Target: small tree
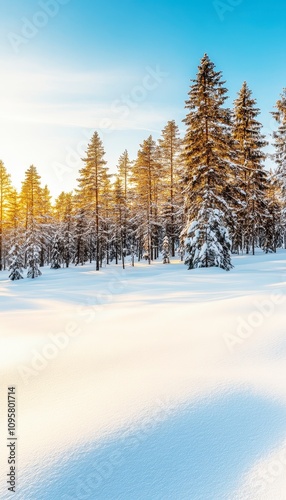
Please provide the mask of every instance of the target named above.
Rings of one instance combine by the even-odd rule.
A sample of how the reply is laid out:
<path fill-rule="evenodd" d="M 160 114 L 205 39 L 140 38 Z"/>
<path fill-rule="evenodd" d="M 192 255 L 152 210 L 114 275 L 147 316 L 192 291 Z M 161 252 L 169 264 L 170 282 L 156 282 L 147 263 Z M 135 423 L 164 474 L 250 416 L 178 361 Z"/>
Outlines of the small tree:
<path fill-rule="evenodd" d="M 186 246 L 187 256 L 184 263 L 187 264 L 189 269 L 208 267 L 218 267 L 228 271 L 233 267 L 231 263 L 231 241 L 230 241 L 227 228 L 223 224 L 223 213 L 216 209 L 203 209 L 199 212 L 197 220 L 193 221 L 188 231 L 186 242 Z"/>
<path fill-rule="evenodd" d="M 15 243 L 12 247 L 9 253 L 10 263 L 9 269 L 10 273 L 9 275 L 9 279 L 13 281 L 23 279 L 23 269 L 24 265 L 23 260 L 23 254 L 21 246 L 16 241 Z"/>
<path fill-rule="evenodd" d="M 51 255 L 51 269 L 60 269 L 61 267 L 62 257 L 62 253 L 61 249 L 62 245 L 60 234 L 56 232 L 53 238 L 52 244 Z"/>
<path fill-rule="evenodd" d="M 163 258 L 163 264 L 169 264 L 170 262 L 170 247 L 169 240 L 168 236 L 165 236 L 163 240 L 162 252 Z"/>
<path fill-rule="evenodd" d="M 26 241 L 26 256 L 28 268 L 27 274 L 27 278 L 31 278 L 33 279 L 38 277 L 42 275 L 42 274 L 39 268 L 40 267 L 40 263 L 41 247 L 37 240 L 35 239 L 33 231 L 28 233 Z"/>
<path fill-rule="evenodd" d="M 144 236 L 143 243 L 143 258 L 147 261 L 148 259 L 148 263 L 151 264 L 150 251 L 150 239 L 148 234 Z"/>

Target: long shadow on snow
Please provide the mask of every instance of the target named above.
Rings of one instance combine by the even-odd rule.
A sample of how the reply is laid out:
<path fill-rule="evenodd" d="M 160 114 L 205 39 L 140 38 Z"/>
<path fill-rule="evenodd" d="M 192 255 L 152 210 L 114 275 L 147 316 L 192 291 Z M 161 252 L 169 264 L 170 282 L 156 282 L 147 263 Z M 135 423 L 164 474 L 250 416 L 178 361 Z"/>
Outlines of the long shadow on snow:
<path fill-rule="evenodd" d="M 82 498 L 89 500 L 157 500 L 161 499 L 192 500 L 222 500 L 237 487 L 243 474 L 261 457 L 273 447 L 280 444 L 286 433 L 286 409 L 280 405 L 252 394 L 238 393 L 214 400 L 190 406 L 174 416 L 156 425 L 151 425 L 150 429 L 142 434 L 142 430 L 124 439 L 119 435 L 111 440 L 94 446 L 92 450 L 83 448 L 68 457 L 66 462 L 46 473 L 35 489 L 29 491 L 29 500 L 48 500 L 52 498 L 67 500 Z M 110 466 L 110 458 L 116 451 L 122 463 L 116 466 Z M 87 482 L 92 479 L 92 488 Z"/>

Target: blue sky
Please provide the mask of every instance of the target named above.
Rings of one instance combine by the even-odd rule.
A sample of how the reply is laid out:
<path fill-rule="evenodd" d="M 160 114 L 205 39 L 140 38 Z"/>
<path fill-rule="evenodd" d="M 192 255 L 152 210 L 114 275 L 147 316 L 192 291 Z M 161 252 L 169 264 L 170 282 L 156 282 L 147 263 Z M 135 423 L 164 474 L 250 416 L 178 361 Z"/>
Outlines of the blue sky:
<path fill-rule="evenodd" d="M 286 4 L 281 0 L 220 0 L 134 1 L 129 0 L 104 2 L 83 0 L 15 0 L 0 4 L 0 52 L 2 67 L 0 102 L 1 108 L 0 128 L 1 140 L 0 156 L 11 173 L 15 184 L 19 187 L 25 171 L 32 162 L 37 166 L 44 182 L 48 184 L 54 193 L 72 189 L 75 185 L 81 157 L 93 130 L 99 130 L 104 143 L 110 168 L 114 170 L 119 155 L 126 147 L 134 159 L 140 142 L 151 133 L 157 138 L 168 119 L 175 119 L 183 130 L 181 121 L 184 117 L 184 103 L 188 93 L 190 79 L 194 77 L 202 55 L 207 52 L 227 81 L 231 103 L 244 80 L 249 83 L 262 111 L 261 117 L 266 133 L 270 134 L 274 124 L 269 113 L 286 83 L 285 55 L 286 51 L 285 23 L 286 19 Z"/>

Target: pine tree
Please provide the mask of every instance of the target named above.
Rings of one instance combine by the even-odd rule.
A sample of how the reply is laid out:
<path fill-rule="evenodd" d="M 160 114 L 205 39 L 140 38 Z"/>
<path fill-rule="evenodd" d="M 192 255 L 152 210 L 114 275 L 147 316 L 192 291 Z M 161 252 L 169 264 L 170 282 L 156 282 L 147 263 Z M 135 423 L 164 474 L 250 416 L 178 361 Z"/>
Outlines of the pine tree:
<path fill-rule="evenodd" d="M 88 223 L 85 206 L 83 206 L 79 196 L 77 194 L 75 201 L 75 215 L 74 240 L 75 246 L 73 263 L 74 262 L 76 266 L 78 265 L 84 265 L 88 258 L 88 251 L 87 236 L 89 236 L 89 240 L 92 236 L 88 230 Z"/>
<path fill-rule="evenodd" d="M 162 250 L 163 260 L 163 264 L 169 264 L 170 262 L 170 245 L 168 236 L 166 235 L 163 240 Z"/>
<path fill-rule="evenodd" d="M 71 192 L 69 193 L 62 192 L 56 200 L 55 203 L 54 213 L 56 226 L 53 232 L 58 231 L 60 232 L 62 243 L 62 259 L 65 264 L 66 268 L 68 268 L 75 254 L 75 225 L 74 202 L 73 196 Z"/>
<path fill-rule="evenodd" d="M 10 200 L 8 213 L 8 217 L 10 224 L 9 247 L 10 247 L 9 254 L 9 270 L 10 272 L 9 277 L 12 281 L 17 280 L 23 279 L 23 270 L 24 264 L 22 243 L 22 239 L 20 223 L 20 208 L 19 197 L 17 192 L 14 188 L 10 194 Z"/>
<path fill-rule="evenodd" d="M 218 267 L 227 270 L 232 268 L 230 251 L 231 249 L 231 242 L 228 231 L 224 224 L 224 213 L 217 209 L 206 209 L 203 207 L 198 215 L 197 220 L 193 221 L 188 231 L 186 243 L 188 254 L 185 263 L 192 269 L 203 267 Z"/>
<path fill-rule="evenodd" d="M 237 151 L 236 156 L 237 170 L 236 181 L 239 188 L 241 201 L 239 209 L 237 211 L 237 223 L 240 233 L 241 242 L 238 237 L 236 239 L 242 249 L 246 248 L 246 253 L 252 246 L 252 253 L 255 254 L 255 246 L 265 229 L 268 215 L 266 200 L 265 200 L 267 188 L 267 175 L 264 169 L 265 154 L 262 150 L 267 144 L 265 137 L 262 133 L 262 126 L 256 119 L 260 112 L 256 105 L 256 100 L 252 98 L 252 94 L 245 81 L 235 101 L 234 113 L 233 132 L 234 139 L 237 141 Z"/>
<path fill-rule="evenodd" d="M 140 146 L 137 158 L 134 164 L 133 169 L 132 181 L 136 187 L 136 200 L 137 208 L 141 206 L 140 221 L 137 219 L 137 227 L 140 226 L 142 233 L 137 235 L 143 243 L 144 249 L 144 255 L 150 264 L 153 259 L 157 257 L 158 253 L 158 200 L 159 194 L 158 187 L 161 171 L 158 159 L 158 150 L 155 142 L 150 135 Z M 137 217 L 140 215 L 138 209 Z"/>
<path fill-rule="evenodd" d="M 112 192 L 111 175 L 109 174 L 107 168 L 103 172 L 102 180 L 101 193 L 101 210 L 100 221 L 101 225 L 100 246 L 101 250 L 100 255 L 100 266 L 102 267 L 103 260 L 108 265 L 110 260 L 111 249 L 114 239 L 114 217 L 112 203 Z"/>
<path fill-rule="evenodd" d="M 9 205 L 9 198 L 11 194 L 12 188 L 10 176 L 7 171 L 2 161 L 0 159 L 0 271 L 4 269 L 4 250 L 5 238 L 7 234 L 7 213 Z"/>
<path fill-rule="evenodd" d="M 186 243 L 187 256 L 186 263 L 190 268 L 218 266 L 226 270 L 231 269 L 230 246 L 227 228 L 227 221 L 231 218 L 232 186 L 231 182 L 233 177 L 233 142 L 231 136 L 231 127 L 230 110 L 223 107 L 227 91 L 221 78 L 221 72 L 217 72 L 214 65 L 206 54 L 202 60 L 198 70 L 197 78 L 193 81 L 186 106 L 189 111 L 185 121 L 187 128 L 184 147 L 184 154 L 186 173 L 186 193 L 185 204 L 188 217 L 188 224 L 185 231 L 188 236 Z"/>
<path fill-rule="evenodd" d="M 95 132 L 88 146 L 86 156 L 83 160 L 86 165 L 80 170 L 79 187 L 79 192 L 81 200 L 84 205 L 81 209 L 85 211 L 87 216 L 92 218 L 92 222 L 94 222 L 94 227 L 96 242 L 96 269 L 98 272 L 100 268 L 101 250 L 101 195 L 102 183 L 106 170 L 104 157 L 105 153 L 102 142 L 97 132 Z M 90 229 L 93 231 L 93 224 Z"/>
<path fill-rule="evenodd" d="M 274 158 L 277 165 L 277 178 L 279 183 L 281 187 L 282 207 L 282 218 L 283 228 L 284 248 L 286 248 L 286 88 L 285 88 L 276 104 L 276 110 L 272 113 L 278 125 L 278 130 L 273 133 L 275 151 Z"/>
<path fill-rule="evenodd" d="M 50 243 L 52 238 L 53 222 L 53 217 L 50 191 L 46 185 L 40 192 L 40 209 L 39 213 L 40 237 L 41 250 L 40 253 L 40 266 L 42 267 L 49 262 L 50 258 L 50 252 L 51 248 Z"/>
<path fill-rule="evenodd" d="M 9 279 L 13 281 L 23 279 L 23 269 L 24 265 L 23 258 L 23 250 L 19 243 L 17 239 L 14 244 L 11 248 L 9 254 L 10 265 L 9 268 L 10 273 L 9 275 Z"/>
<path fill-rule="evenodd" d="M 272 252 L 276 253 L 277 248 L 282 246 L 283 240 L 283 216 L 282 205 L 280 197 L 280 187 L 277 173 L 270 170 L 268 177 L 266 197 L 267 213 L 268 213 L 265 224 L 265 231 L 261 240 L 260 245 L 266 253 Z"/>
<path fill-rule="evenodd" d="M 120 156 L 117 167 L 117 177 L 121 180 L 124 197 L 124 204 L 122 218 L 123 230 L 123 248 L 126 248 L 127 251 L 130 251 L 131 246 L 130 237 L 132 232 L 129 223 L 131 216 L 131 190 L 130 183 L 131 185 L 132 168 L 132 164 L 129 158 L 128 152 L 126 149 L 123 154 Z"/>
<path fill-rule="evenodd" d="M 180 212 L 180 205 L 182 202 L 180 181 L 181 169 L 181 146 L 182 142 L 179 136 L 179 130 L 174 120 L 168 122 L 162 133 L 162 137 L 159 141 L 160 154 L 162 163 L 164 180 L 163 184 L 164 188 L 164 192 L 166 199 L 163 216 L 166 222 L 165 227 L 167 234 L 170 238 L 171 242 L 171 253 L 174 258 L 175 254 L 175 244 L 179 237 L 182 228 L 179 225 L 177 216 Z"/>
<path fill-rule="evenodd" d="M 126 149 L 123 154 L 119 157 L 117 169 L 118 171 L 118 177 L 120 178 L 123 185 L 125 199 L 128 199 L 127 198 L 129 183 L 131 176 L 131 162 L 129 158 L 128 152 Z"/>
<path fill-rule="evenodd" d="M 126 213 L 126 202 L 125 193 L 120 177 L 117 176 L 114 184 L 113 199 L 113 211 L 115 223 L 115 240 L 116 262 L 117 265 L 118 261 L 118 252 L 121 257 L 123 269 L 125 269 L 125 254 L 126 250 L 125 245 Z"/>
<path fill-rule="evenodd" d="M 35 234 L 33 230 L 29 229 L 27 233 L 26 244 L 26 248 L 27 264 L 28 268 L 27 273 L 27 277 L 33 279 L 38 277 L 42 275 L 39 266 L 40 266 L 40 262 L 41 246 L 35 238 Z"/>
<path fill-rule="evenodd" d="M 42 192 L 40 182 L 40 177 L 35 166 L 32 165 L 25 173 L 25 179 L 22 184 L 21 197 L 21 203 L 24 209 L 25 225 L 25 256 L 28 269 L 26 277 L 34 279 L 42 274 L 40 270 L 42 244 L 41 237 L 41 227 L 40 223 L 41 215 L 41 194 Z"/>
<path fill-rule="evenodd" d="M 286 205 L 286 88 L 284 88 L 280 98 L 276 104 L 276 111 L 272 112 L 272 116 L 273 115 L 278 125 L 278 130 L 274 132 L 273 136 L 274 138 L 275 153 L 274 157 L 276 162 L 278 166 L 278 178 L 281 184 L 283 197 Z"/>
<path fill-rule="evenodd" d="M 52 241 L 51 254 L 51 269 L 56 269 L 56 270 L 61 268 L 62 258 L 62 242 L 60 233 L 57 230 L 53 237 Z"/>

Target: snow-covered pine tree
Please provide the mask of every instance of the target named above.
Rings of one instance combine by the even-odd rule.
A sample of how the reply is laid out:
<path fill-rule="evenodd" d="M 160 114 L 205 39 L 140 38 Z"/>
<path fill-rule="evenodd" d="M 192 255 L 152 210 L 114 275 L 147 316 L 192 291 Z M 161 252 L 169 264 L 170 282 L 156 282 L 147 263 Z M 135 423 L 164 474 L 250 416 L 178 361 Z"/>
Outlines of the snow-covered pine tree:
<path fill-rule="evenodd" d="M 5 256 L 4 253 L 5 245 L 5 241 L 7 234 L 7 215 L 9 203 L 9 198 L 11 194 L 12 188 L 10 176 L 7 171 L 2 161 L 0 159 L 0 271 L 5 268 L 4 263 Z"/>
<path fill-rule="evenodd" d="M 123 185 L 125 199 L 127 199 L 129 183 L 131 176 L 131 162 L 129 158 L 129 155 L 127 150 L 125 150 L 119 158 L 117 167 L 118 171 L 118 177 L 120 178 Z"/>
<path fill-rule="evenodd" d="M 9 255 L 9 270 L 10 272 L 9 277 L 12 281 L 17 280 L 23 279 L 23 270 L 24 264 L 22 243 L 22 239 L 20 223 L 20 210 L 19 197 L 17 191 L 13 189 L 10 194 L 8 218 L 10 223 L 9 248 L 10 246 Z"/>
<path fill-rule="evenodd" d="M 50 243 L 52 238 L 53 228 L 53 218 L 50 192 L 46 184 L 43 189 L 41 187 L 40 198 L 40 210 L 39 217 L 40 235 L 41 233 L 40 240 L 41 247 L 40 256 L 40 265 L 42 268 L 45 264 L 49 264 L 50 258 Z"/>
<path fill-rule="evenodd" d="M 221 72 L 215 71 L 215 66 L 205 54 L 198 69 L 197 77 L 192 83 L 186 107 L 189 111 L 185 121 L 187 129 L 184 144 L 184 156 L 186 173 L 185 206 L 188 217 L 188 223 L 185 232 L 187 236 L 186 243 L 187 256 L 185 261 L 189 268 L 206 267 L 216 266 L 228 270 L 232 268 L 230 252 L 230 242 L 226 223 L 231 219 L 232 208 L 231 204 L 232 200 L 233 160 L 234 153 L 231 132 L 231 115 L 230 110 L 223 107 L 226 99 L 227 90 L 221 78 Z"/>
<path fill-rule="evenodd" d="M 10 248 L 9 257 L 10 264 L 9 267 L 10 274 L 9 275 L 9 279 L 13 281 L 23 279 L 23 269 L 24 265 L 23 256 L 23 250 L 19 243 L 20 242 L 16 239 L 14 245 Z"/>
<path fill-rule="evenodd" d="M 278 130 L 273 133 L 275 151 L 274 158 L 277 165 L 277 178 L 281 188 L 282 214 L 284 248 L 286 248 L 286 88 L 285 88 L 276 104 L 276 110 L 272 113 L 278 125 Z"/>
<path fill-rule="evenodd" d="M 248 254 L 251 248 L 254 255 L 256 245 L 265 232 L 268 215 L 266 199 L 267 189 L 267 175 L 264 169 L 263 163 L 266 157 L 263 149 L 267 144 L 265 137 L 262 133 L 262 125 L 256 119 L 260 112 L 256 105 L 256 100 L 252 98 L 252 92 L 248 87 L 245 81 L 234 104 L 233 121 L 233 137 L 237 143 L 236 160 L 236 182 L 240 195 L 239 194 L 240 203 L 236 211 L 237 223 L 234 236 L 236 243 L 242 250 L 245 249 Z"/>
<path fill-rule="evenodd" d="M 273 133 L 275 150 L 275 155 L 274 157 L 278 167 L 277 175 L 279 180 L 281 184 L 283 197 L 286 205 L 286 88 L 285 88 L 276 104 L 276 111 L 272 112 L 272 116 L 273 115 L 278 125 L 278 130 Z"/>
<path fill-rule="evenodd" d="M 144 235 L 143 240 L 143 253 L 142 257 L 147 261 L 148 259 L 148 263 L 151 264 L 150 250 L 151 246 L 150 240 L 150 236 L 148 233 Z"/>
<path fill-rule="evenodd" d="M 178 215 L 181 215 L 181 210 L 183 198 L 182 197 L 180 180 L 181 172 L 181 150 L 182 142 L 179 135 L 179 130 L 174 120 L 168 122 L 162 132 L 162 137 L 159 141 L 159 152 L 162 165 L 163 184 L 162 189 L 162 193 L 164 201 L 163 215 L 165 228 L 167 235 L 170 239 L 171 245 L 171 253 L 174 258 L 175 254 L 175 245 L 179 240 L 179 236 L 182 229 L 181 224 L 182 216 L 179 221 Z"/>
<path fill-rule="evenodd" d="M 82 214 L 85 212 L 85 217 L 91 218 L 94 223 L 95 240 L 95 246 L 96 270 L 99 271 L 101 259 L 102 228 L 101 219 L 101 204 L 102 182 L 106 173 L 106 162 L 104 158 L 105 153 L 103 145 L 98 133 L 96 131 L 92 137 L 87 149 L 86 158 L 83 159 L 84 167 L 80 170 L 79 187 L 78 191 L 80 203 L 80 210 Z"/>
<path fill-rule="evenodd" d="M 120 177 L 116 176 L 116 178 L 113 189 L 113 217 L 115 221 L 114 236 L 114 244 L 116 256 L 116 264 L 118 264 L 118 256 L 120 256 L 122 260 L 122 266 L 125 270 L 125 244 L 126 215 L 126 203 L 125 199 L 123 186 Z"/>
<path fill-rule="evenodd" d="M 134 202 L 136 203 L 137 211 L 136 217 L 138 218 L 140 213 L 142 238 L 140 234 L 141 245 L 143 243 L 145 257 L 150 262 L 158 257 L 158 239 L 159 217 L 158 202 L 159 204 L 159 189 L 161 170 L 161 166 L 158 157 L 158 150 L 155 142 L 150 135 L 140 146 L 136 160 L 133 166 L 132 181 L 135 186 L 135 195 Z"/>
<path fill-rule="evenodd" d="M 60 269 L 61 267 L 62 262 L 63 248 L 61 235 L 59 231 L 56 231 L 52 239 L 51 252 L 51 269 Z"/>
<path fill-rule="evenodd" d="M 77 265 L 84 265 L 88 258 L 88 244 L 90 248 L 90 242 L 91 234 L 88 230 L 88 224 L 90 221 L 87 216 L 86 209 L 80 195 L 75 196 L 75 215 L 74 219 L 75 223 L 74 228 L 74 256 L 73 261 L 77 267 Z"/>
<path fill-rule="evenodd" d="M 169 264 L 170 262 L 170 244 L 168 236 L 166 235 L 163 240 L 162 249 L 163 264 Z"/>
<path fill-rule="evenodd" d="M 28 266 L 27 274 L 27 278 L 31 278 L 33 279 L 38 277 L 42 275 L 40 268 L 41 246 L 37 237 L 38 236 L 34 229 L 33 225 L 30 225 L 26 235 L 26 248 L 27 268 Z"/>
<path fill-rule="evenodd" d="M 112 245 L 114 233 L 114 216 L 112 206 L 112 191 L 111 174 L 109 174 L 107 168 L 103 173 L 102 179 L 101 194 L 101 212 L 100 216 L 101 228 L 100 251 L 100 266 L 102 267 L 103 262 L 106 262 L 107 266 L 110 262 L 110 250 Z"/>
<path fill-rule="evenodd" d="M 267 253 L 272 252 L 276 253 L 277 248 L 281 247 L 283 243 L 283 232 L 284 234 L 283 226 L 282 205 L 281 201 L 279 181 L 277 177 L 277 173 L 270 170 L 268 177 L 266 197 L 267 209 L 268 214 L 265 225 L 265 230 L 260 243 L 260 247 Z"/>
<path fill-rule="evenodd" d="M 127 252 L 131 254 L 131 237 L 132 231 L 130 221 L 132 218 L 130 208 L 131 210 L 131 196 L 130 181 L 132 173 L 132 164 L 129 158 L 128 150 L 125 150 L 123 154 L 119 157 L 117 168 L 118 176 L 121 180 L 124 194 L 124 202 L 123 223 L 123 248 L 126 248 Z"/>
<path fill-rule="evenodd" d="M 54 214 L 55 212 L 55 220 L 56 226 L 60 232 L 62 243 L 62 259 L 67 269 L 74 256 L 75 252 L 75 248 L 74 241 L 75 237 L 74 230 L 75 232 L 74 213 L 74 202 L 72 193 L 62 192 L 56 200 Z"/>
<path fill-rule="evenodd" d="M 36 167 L 32 165 L 25 173 L 25 179 L 22 184 L 21 197 L 21 202 L 23 209 L 25 220 L 24 222 L 25 226 L 25 242 L 24 246 L 25 250 L 26 264 L 28 268 L 27 277 L 34 279 L 42 274 L 39 268 L 40 267 L 42 246 L 41 229 L 40 221 L 41 213 L 41 194 L 42 192 L 40 184 L 40 176 L 38 175 Z"/>
<path fill-rule="evenodd" d="M 208 209 L 203 206 L 198 215 L 197 220 L 193 221 L 188 230 L 186 242 L 186 247 L 188 254 L 185 260 L 190 269 L 205 267 L 218 267 L 229 271 L 233 267 L 231 263 L 231 241 L 229 237 L 228 230 L 224 223 L 224 213 L 217 209 Z"/>

